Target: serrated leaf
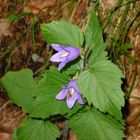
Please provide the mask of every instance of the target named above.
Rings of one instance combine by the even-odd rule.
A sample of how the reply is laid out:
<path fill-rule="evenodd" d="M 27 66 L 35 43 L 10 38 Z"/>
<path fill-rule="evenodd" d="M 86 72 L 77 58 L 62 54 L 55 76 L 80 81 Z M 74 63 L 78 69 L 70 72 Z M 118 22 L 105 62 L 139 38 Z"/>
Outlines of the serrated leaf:
<path fill-rule="evenodd" d="M 18 128 L 16 129 L 15 129 L 12 135 L 12 140 L 18 140 L 16 133 L 16 132 Z"/>
<path fill-rule="evenodd" d="M 89 47 L 94 47 L 92 48 L 96 47 L 96 43 L 99 42 L 104 43 L 103 40 L 102 33 L 102 29 L 101 27 L 98 19 L 95 12 L 91 12 L 90 17 L 90 19 L 88 25 L 84 34 L 85 36 L 86 42 Z M 95 40 L 92 40 L 93 39 Z"/>
<path fill-rule="evenodd" d="M 38 88 L 38 92 L 37 92 L 39 96 L 43 95 L 43 96 L 47 94 L 56 94 L 60 91 L 62 87 L 67 85 L 67 84 L 70 80 L 69 76 L 61 73 L 56 70 L 58 69 L 54 68 L 51 68 L 53 69 L 48 70 L 42 75 L 42 79 L 39 81 Z"/>
<path fill-rule="evenodd" d="M 43 78 L 40 80 L 38 84 L 37 83 L 33 78 L 33 74 L 31 70 L 27 69 L 16 72 L 9 72 L 0 80 L 7 91 L 9 96 L 15 104 L 22 107 L 25 112 L 30 114 L 32 117 L 43 118 L 47 118 L 51 116 L 51 115 L 60 114 L 67 114 L 67 112 L 69 117 L 71 115 L 76 112 L 82 107 L 78 104 L 76 104 L 72 110 L 71 108 L 71 110 L 67 107 L 65 99 L 64 101 L 60 101 L 56 100 L 55 96 L 61 91 L 62 87 L 67 85 L 67 84 L 70 80 L 68 76 L 66 74 L 62 74 L 55 69 L 54 68 L 50 70 L 49 70 L 44 73 Z"/>
<path fill-rule="evenodd" d="M 68 75 L 74 75 L 78 72 L 81 72 L 83 69 L 83 62 L 84 64 L 83 59 L 79 59 L 81 60 L 72 61 L 74 62 L 69 63 L 69 65 L 65 67 L 62 71 L 62 73 L 64 73 Z"/>
<path fill-rule="evenodd" d="M 82 31 L 81 30 L 79 27 L 68 22 L 64 21 L 60 20 L 62 21 L 52 21 L 51 23 L 45 24 L 41 24 L 41 30 L 43 34 L 45 40 L 46 40 L 48 44 L 58 44 L 67 46 L 71 45 L 69 46 L 81 47 L 83 43 L 84 40 Z"/>
<path fill-rule="evenodd" d="M 87 98 L 89 104 L 93 103 L 92 104 L 101 111 L 110 113 L 112 115 L 116 118 L 120 120 L 121 120 L 121 108 L 124 104 L 123 91 L 122 93 L 121 87 L 121 83 L 122 83 L 120 78 L 124 76 L 122 75 L 121 71 L 117 68 L 117 66 L 107 60 L 103 60 L 105 61 L 100 61 L 97 63 L 93 64 L 92 68 L 83 72 L 79 75 L 77 83 L 80 91 L 83 96 Z"/>
<path fill-rule="evenodd" d="M 33 78 L 33 74 L 31 70 L 27 69 L 16 72 L 8 72 L 5 76 L 1 78 L 1 82 L 4 87 L 7 91 L 8 95 L 13 102 L 19 106 L 21 106 L 25 112 L 30 112 L 33 108 L 32 101 L 33 103 L 34 98 L 33 98 L 36 94 L 36 82 Z"/>
<path fill-rule="evenodd" d="M 37 117 L 46 118 L 52 115 L 59 114 L 61 114 L 62 115 L 67 113 L 70 114 L 77 112 L 81 107 L 79 104 L 76 104 L 71 110 L 67 107 L 66 102 L 65 100 L 61 101 L 56 100 L 56 95 L 61 91 L 62 87 L 66 86 L 70 80 L 67 75 L 63 74 L 59 72 L 55 69 L 51 69 L 47 71 L 46 71 L 41 80 L 38 87 L 38 96 L 35 101 L 34 104 L 34 109 L 32 113 L 30 114 L 34 117 Z"/>
<path fill-rule="evenodd" d="M 120 123 L 111 117 L 111 116 L 103 114 L 98 111 L 94 108 L 89 108 L 91 109 L 86 109 L 80 112 L 76 115 L 71 118 L 68 122 L 68 127 L 72 128 L 72 130 L 76 135 L 79 140 L 114 140 L 122 140 L 124 136 L 123 132 L 124 126 Z"/>
<path fill-rule="evenodd" d="M 104 50 L 106 45 L 104 44 L 97 44 L 97 48 L 96 46 L 94 49 L 93 48 L 89 54 L 88 63 L 90 65 L 91 65 L 96 62 L 104 60 L 105 60 L 109 59 L 105 56 L 107 56 L 107 52 L 105 51 Z"/>
<path fill-rule="evenodd" d="M 55 125 L 48 121 L 39 120 L 31 119 L 26 119 L 28 120 L 24 120 L 24 121 L 19 128 L 16 129 L 16 138 L 14 135 L 13 139 L 14 138 L 13 140 L 56 140 L 60 135 L 60 133 L 58 129 Z"/>
<path fill-rule="evenodd" d="M 77 112 L 82 106 L 80 106 L 77 102 L 72 109 L 69 109 L 67 105 L 65 100 L 61 101 L 63 100 L 59 101 L 55 99 L 57 98 L 55 98 L 57 94 L 48 94 L 45 96 L 37 97 L 36 101 L 34 103 L 34 108 L 31 114 L 32 117 L 41 118 L 47 118 L 53 115 L 62 114 L 60 115 L 65 115 L 69 116 Z"/>
<path fill-rule="evenodd" d="M 84 31 L 86 46 L 87 47 L 91 50 L 89 51 L 91 51 L 89 57 L 89 61 L 88 59 L 89 64 L 90 64 L 94 63 L 92 62 L 108 59 L 106 58 L 107 52 L 103 51 L 106 49 L 106 45 L 103 40 L 102 32 L 102 28 L 101 27 L 98 19 L 95 13 L 96 12 L 91 12 L 90 16 L 90 20 L 87 27 L 85 33 Z"/>

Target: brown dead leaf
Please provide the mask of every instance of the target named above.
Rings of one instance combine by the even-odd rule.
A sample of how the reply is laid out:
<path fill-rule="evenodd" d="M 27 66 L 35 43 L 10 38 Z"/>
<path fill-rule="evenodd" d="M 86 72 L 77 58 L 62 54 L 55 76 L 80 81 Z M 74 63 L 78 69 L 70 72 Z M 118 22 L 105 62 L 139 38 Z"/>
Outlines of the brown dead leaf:
<path fill-rule="evenodd" d="M 69 20 L 74 23 L 78 24 L 79 25 L 85 17 L 87 15 L 87 11 L 89 2 L 89 0 L 77 0 L 79 1 L 75 4 L 77 5 L 75 6 L 73 11 L 71 15 Z"/>
<path fill-rule="evenodd" d="M 50 7 L 54 5 L 56 2 L 56 0 L 30 0 L 30 5 L 39 9 L 42 9 L 46 7 Z"/>
<path fill-rule="evenodd" d="M 78 140 L 76 138 L 76 134 L 75 136 L 71 130 L 69 132 L 69 139 L 67 140 Z"/>
<path fill-rule="evenodd" d="M 103 2 L 105 6 L 106 10 L 108 10 L 115 6 L 117 4 L 118 0 L 103 0 Z"/>
<path fill-rule="evenodd" d="M 129 113 L 127 117 L 126 118 L 126 122 L 127 126 L 126 127 L 127 140 L 140 140 L 140 65 L 139 61 L 140 59 L 140 28 L 137 24 L 140 19 L 140 17 L 137 17 L 130 29 L 128 33 L 128 37 L 130 40 L 130 44 L 135 47 L 134 48 L 131 52 L 131 56 L 135 57 L 135 58 L 137 61 L 137 69 L 136 78 L 134 82 L 134 86 L 130 96 L 129 103 Z M 127 77 L 129 86 L 133 85 L 131 84 L 130 84 L 133 78 L 132 77 L 132 71 L 133 70 L 127 69 L 128 72 L 129 70 L 130 76 L 126 75 Z M 138 5 L 137 6 L 140 4 L 140 2 L 136 4 Z M 135 64 L 131 65 L 134 66 L 134 65 Z M 132 67 L 130 68 L 132 69 Z"/>
<path fill-rule="evenodd" d="M 54 6 L 56 4 L 56 0 L 30 0 L 28 5 L 25 7 L 24 8 L 24 12 L 28 12 L 26 13 L 31 12 L 33 12 L 31 13 L 37 14 L 41 11 L 44 11 L 46 8 Z"/>
<path fill-rule="evenodd" d="M 12 36 L 12 34 L 10 28 L 10 23 L 8 19 L 6 19 L 2 18 L 1 20 L 0 18 L 0 38 L 2 35 L 7 36 Z"/>
<path fill-rule="evenodd" d="M 12 134 L 6 133 L 4 133 L 0 132 L 0 140 L 12 140 L 11 135 Z"/>
<path fill-rule="evenodd" d="M 8 101 L 5 100 L 0 97 L 0 140 L 12 140 L 12 134 L 15 129 L 21 122 L 26 116 L 26 114 L 21 111 L 21 109 L 12 104 Z M 1 90 L 0 92 L 1 94 Z"/>
<path fill-rule="evenodd" d="M 131 129 L 129 130 L 133 132 L 130 134 L 129 135 L 127 138 L 127 140 L 140 140 L 140 124 L 135 128 L 130 128 L 132 127 L 128 128 Z"/>

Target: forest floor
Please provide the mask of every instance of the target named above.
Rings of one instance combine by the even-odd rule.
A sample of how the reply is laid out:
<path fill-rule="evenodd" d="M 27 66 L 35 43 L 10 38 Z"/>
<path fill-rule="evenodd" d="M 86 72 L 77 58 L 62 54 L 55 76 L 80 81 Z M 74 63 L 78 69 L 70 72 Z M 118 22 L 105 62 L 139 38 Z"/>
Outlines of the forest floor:
<path fill-rule="evenodd" d="M 125 76 L 124 85 L 123 87 L 124 91 L 128 91 L 126 95 L 126 104 L 123 110 L 124 117 L 126 124 L 126 130 L 127 140 L 140 140 L 140 1 L 138 0 L 133 1 L 131 0 L 122 2 L 118 5 L 116 5 L 118 0 L 104 0 L 98 3 L 98 0 L 93 1 L 89 0 L 21 0 L 0 0 L 0 77 L 2 77 L 6 72 L 20 70 L 24 68 L 31 68 L 37 77 L 45 67 L 45 62 L 48 57 L 48 50 L 41 34 L 40 27 L 40 23 L 47 23 L 53 20 L 65 19 L 82 27 L 85 21 L 88 14 L 89 8 L 94 7 L 98 12 L 106 42 L 107 42 L 109 55 L 110 59 L 120 67 L 123 71 Z M 11 140 L 11 136 L 14 130 L 26 116 L 19 107 L 18 107 L 11 102 L 8 97 L 5 90 L 0 85 L 0 140 Z M 69 140 L 75 140 L 75 136 L 70 132 Z"/>

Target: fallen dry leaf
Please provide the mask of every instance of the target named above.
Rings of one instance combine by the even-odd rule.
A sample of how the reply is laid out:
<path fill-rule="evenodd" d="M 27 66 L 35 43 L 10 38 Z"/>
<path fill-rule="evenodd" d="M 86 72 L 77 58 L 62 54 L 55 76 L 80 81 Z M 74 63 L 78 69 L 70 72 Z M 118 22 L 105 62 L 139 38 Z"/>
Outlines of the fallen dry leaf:
<path fill-rule="evenodd" d="M 54 5 L 56 2 L 56 0 L 30 0 L 29 4 L 34 7 L 39 8 L 37 9 L 42 9 L 46 7 L 50 7 Z"/>
<path fill-rule="evenodd" d="M 9 20 L 5 18 L 6 19 L 3 18 L 1 19 L 0 20 L 0 38 L 2 35 L 7 36 L 12 36 L 12 34 L 10 28 L 10 24 Z"/>
<path fill-rule="evenodd" d="M 69 135 L 69 139 L 67 140 L 78 140 L 76 138 L 76 134 L 75 136 L 71 130 L 70 129 Z"/>
<path fill-rule="evenodd" d="M 117 4 L 118 0 L 103 0 L 104 5 L 105 3 L 106 10 L 108 10 L 115 6 Z"/>
<path fill-rule="evenodd" d="M 55 5 L 56 4 L 56 0 L 30 0 L 28 5 L 24 7 L 24 12 L 28 12 L 26 13 L 31 12 L 35 14 L 38 14 L 39 12 L 43 10 L 43 12 L 45 8 L 51 7 Z"/>
<path fill-rule="evenodd" d="M 0 140 L 13 140 L 11 138 L 11 134 L 7 133 L 4 133 L 0 132 Z"/>

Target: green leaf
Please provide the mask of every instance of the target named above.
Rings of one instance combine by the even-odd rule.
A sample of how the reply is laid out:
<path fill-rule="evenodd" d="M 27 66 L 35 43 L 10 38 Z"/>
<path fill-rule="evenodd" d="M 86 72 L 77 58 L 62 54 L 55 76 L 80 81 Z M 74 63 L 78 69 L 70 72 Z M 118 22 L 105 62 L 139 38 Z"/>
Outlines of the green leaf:
<path fill-rule="evenodd" d="M 91 64 L 95 62 L 96 61 L 104 60 L 108 58 L 106 58 L 107 52 L 103 51 L 106 49 L 106 45 L 103 40 L 102 32 L 102 28 L 101 27 L 98 19 L 95 13 L 96 12 L 91 12 L 90 19 L 90 20 L 88 24 L 88 26 L 84 34 L 85 36 L 86 48 L 87 46 L 90 50 L 91 51 L 89 57 L 89 64 Z"/>
<path fill-rule="evenodd" d="M 68 122 L 68 127 L 72 128 L 72 130 L 76 135 L 79 140 L 114 140 L 122 140 L 122 139 L 124 136 L 123 132 L 124 126 L 120 123 L 111 117 L 111 116 L 103 114 L 98 111 L 94 108 L 89 108 L 91 109 L 86 109 L 80 112 L 76 115 L 73 116 Z"/>
<path fill-rule="evenodd" d="M 12 140 L 18 140 L 16 133 L 16 132 L 18 128 L 16 129 L 15 129 L 12 135 Z"/>
<path fill-rule="evenodd" d="M 67 85 L 70 80 L 70 79 L 66 74 L 62 74 L 55 69 L 53 67 L 51 70 L 47 70 L 44 74 L 42 78 L 39 82 L 37 85 L 37 83 L 33 78 L 33 74 L 31 70 L 28 69 L 22 70 L 18 72 L 8 72 L 1 80 L 2 83 L 8 93 L 8 95 L 13 102 L 19 106 L 21 106 L 25 112 L 30 114 L 32 117 L 43 118 L 47 118 L 51 116 L 51 115 L 60 114 L 67 114 L 68 112 L 68 116 L 69 116 L 78 111 L 82 106 L 81 106 L 77 103 L 71 110 L 67 107 L 66 102 L 65 100 L 61 101 L 56 100 L 56 95 L 61 91 L 62 87 Z"/>
<path fill-rule="evenodd" d="M 53 115 L 61 114 L 62 115 L 67 115 L 68 117 L 77 112 L 82 106 L 77 103 L 76 103 L 72 109 L 69 109 L 67 105 L 65 100 L 61 100 L 61 101 L 56 100 L 56 98 L 55 98 L 58 93 L 56 94 L 48 94 L 45 96 L 37 97 L 36 101 L 34 103 L 34 108 L 31 114 L 32 117 L 39 118 L 47 118 Z"/>
<path fill-rule="evenodd" d="M 19 16 L 18 16 L 14 13 L 13 12 L 9 14 L 8 18 L 10 22 L 14 22 L 19 20 Z"/>
<path fill-rule="evenodd" d="M 57 127 L 53 124 L 48 121 L 39 120 L 31 119 L 26 119 L 28 120 L 24 120 L 24 121 L 19 128 L 16 129 L 16 138 L 15 135 L 13 140 L 56 140 L 60 135 L 60 133 Z"/>
<path fill-rule="evenodd" d="M 32 15 L 29 13 L 21 13 L 18 15 L 15 14 L 15 12 L 10 12 L 8 16 L 9 21 L 13 23 L 14 22 L 16 22 L 22 18 L 22 17 Z"/>
<path fill-rule="evenodd" d="M 103 50 L 105 49 L 103 48 L 107 45 L 104 44 L 100 45 L 102 44 L 98 44 L 97 47 L 96 47 L 92 50 L 91 51 L 89 55 L 88 62 L 89 66 L 90 65 L 94 63 L 100 61 L 109 59 L 105 56 L 107 56 L 107 52 Z"/>
<path fill-rule="evenodd" d="M 83 69 L 83 62 L 84 64 L 83 59 L 79 59 L 81 60 L 76 60 L 70 63 L 69 64 L 69 65 L 65 67 L 62 71 L 62 73 L 64 73 L 68 75 L 74 75 L 78 72 L 81 72 Z"/>
<path fill-rule="evenodd" d="M 36 94 L 36 82 L 33 78 L 33 74 L 31 70 L 27 69 L 16 72 L 8 72 L 5 76 L 1 78 L 1 82 L 4 87 L 7 91 L 8 95 L 13 102 L 19 106 L 21 106 L 25 112 L 30 112 L 33 108 L 32 101 L 33 103 L 34 98 L 33 98 Z"/>
<path fill-rule="evenodd" d="M 129 49 L 130 50 L 135 48 L 131 45 L 126 43 L 121 49 L 121 52 L 124 53 L 128 53 Z"/>
<path fill-rule="evenodd" d="M 100 42 L 103 43 L 104 43 L 103 40 L 102 33 L 102 29 L 101 27 L 98 19 L 95 12 L 91 12 L 90 17 L 90 19 L 88 25 L 84 34 L 85 36 L 86 41 L 86 45 L 90 46 L 88 47 L 94 47 L 92 48 L 96 47 L 96 43 Z"/>
<path fill-rule="evenodd" d="M 70 77 L 68 75 L 60 73 L 61 72 L 58 72 L 56 68 L 51 68 L 51 69 L 46 71 L 42 76 L 42 78 L 39 82 L 38 87 L 38 93 L 37 95 L 41 96 L 41 95 L 45 96 L 43 95 L 50 94 L 56 94 L 60 91 L 62 87 L 68 85 L 66 84 L 70 81 Z"/>
<path fill-rule="evenodd" d="M 71 114 L 76 112 L 83 106 L 81 106 L 77 103 L 71 110 L 68 108 L 65 100 L 61 101 L 56 100 L 56 95 L 61 91 L 62 87 L 67 85 L 70 80 L 67 75 L 63 74 L 62 74 L 55 69 L 51 69 L 51 70 L 46 71 L 41 80 L 38 87 L 38 96 L 35 101 L 34 104 L 34 109 L 32 113 L 30 114 L 34 117 L 37 117 L 46 118 L 52 115 L 59 114 L 63 115 L 64 114 L 68 113 Z"/>
<path fill-rule="evenodd" d="M 52 21 L 51 23 L 45 24 L 41 24 L 41 30 L 43 34 L 45 40 L 46 40 L 48 44 L 58 44 L 68 46 L 68 45 L 77 47 L 81 47 L 83 45 L 84 37 L 83 39 L 83 34 L 80 28 L 79 27 L 68 22 L 64 21 L 60 20 L 62 21 Z"/>
<path fill-rule="evenodd" d="M 85 35 L 86 47 L 90 48 L 90 52 L 88 60 L 88 65 L 89 69 L 83 72 L 79 75 L 78 82 L 78 86 L 83 96 L 87 98 L 89 104 L 93 103 L 92 104 L 101 111 L 110 113 L 112 115 L 117 119 L 121 120 L 121 108 L 124 104 L 123 91 L 122 93 L 121 86 L 121 79 L 123 76 L 119 68 L 109 61 L 108 61 L 106 56 L 107 54 L 105 51 L 106 46 L 103 40 L 102 31 L 99 21 L 95 13 L 96 12 L 91 12 L 90 19 L 89 23 L 84 35 Z"/>
<path fill-rule="evenodd" d="M 118 69 L 118 67 L 109 61 L 107 60 L 103 60 L 105 61 L 99 61 L 99 62 L 94 64 L 90 69 L 83 72 L 79 75 L 78 80 L 78 86 L 81 93 L 87 99 L 89 104 L 93 103 L 92 104 L 101 111 L 110 113 L 112 115 L 116 118 L 120 120 L 121 120 L 121 108 L 124 104 L 123 91 L 122 93 L 121 87 L 121 83 L 122 83 L 120 78 L 123 77 L 121 70 Z"/>

